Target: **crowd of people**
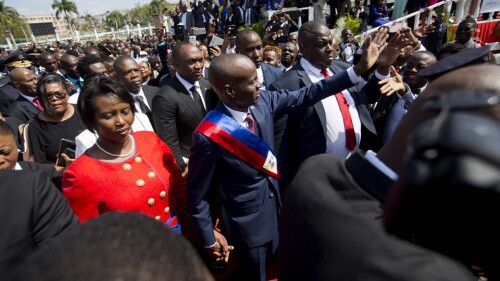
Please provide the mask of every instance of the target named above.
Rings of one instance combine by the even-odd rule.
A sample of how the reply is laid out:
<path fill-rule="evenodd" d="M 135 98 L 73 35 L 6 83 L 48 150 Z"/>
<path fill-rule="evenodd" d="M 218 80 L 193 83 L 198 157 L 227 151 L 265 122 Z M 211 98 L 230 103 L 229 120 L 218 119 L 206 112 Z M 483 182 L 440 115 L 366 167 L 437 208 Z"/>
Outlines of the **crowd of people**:
<path fill-rule="evenodd" d="M 500 70 L 487 46 L 481 47 L 471 39 L 477 23 L 470 17 L 459 24 L 454 42 L 446 42 L 446 26 L 439 15 L 432 27 L 413 30 L 407 26 L 394 33 L 383 27 L 358 43 L 350 29 L 344 29 L 340 43 L 335 41 L 328 26 L 322 21 L 306 21 L 299 28 L 289 14 L 277 12 L 262 35 L 251 29 L 232 30 L 251 22 L 254 5 L 235 1 L 228 6 L 226 22 L 212 21 L 208 5 L 200 4 L 189 13 L 185 3 L 180 3 L 173 34 L 157 28 L 155 35 L 88 43 L 61 42 L 14 51 L 0 59 L 3 75 L 0 81 L 0 218 L 0 276 L 14 280 L 268 280 L 278 278 L 282 280 L 500 280 L 494 249 L 500 248 L 493 225 L 498 193 L 500 151 L 494 141 L 499 135 Z M 446 206 L 460 207 L 469 203 L 476 208 L 470 212 L 482 219 L 465 219 L 471 225 L 463 225 Z M 219 29 L 224 40 L 218 45 L 210 44 Z M 468 228 L 491 232 L 484 240 Z M 456 231 L 454 240 L 433 233 Z M 202 28 L 201 20 L 208 33 L 195 35 L 193 27 Z M 270 2 L 265 5 L 276 8 L 283 4 Z M 183 22 L 183 34 L 175 26 Z M 437 211 L 441 220 L 431 217 Z"/>

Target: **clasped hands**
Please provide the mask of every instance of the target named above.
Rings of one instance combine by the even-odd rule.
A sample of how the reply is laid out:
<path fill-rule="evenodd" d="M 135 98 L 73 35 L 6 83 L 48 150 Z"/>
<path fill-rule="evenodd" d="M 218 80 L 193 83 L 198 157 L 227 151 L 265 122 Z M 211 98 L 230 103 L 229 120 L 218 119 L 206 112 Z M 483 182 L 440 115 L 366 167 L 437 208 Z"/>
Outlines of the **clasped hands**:
<path fill-rule="evenodd" d="M 234 246 L 228 244 L 227 240 L 226 239 L 222 234 L 215 230 L 214 229 L 214 234 L 216 241 L 214 246 L 210 248 L 206 248 L 206 249 L 212 258 L 213 258 L 218 262 L 224 261 L 226 264 L 229 260 L 230 253 L 233 249 L 234 251 Z"/>

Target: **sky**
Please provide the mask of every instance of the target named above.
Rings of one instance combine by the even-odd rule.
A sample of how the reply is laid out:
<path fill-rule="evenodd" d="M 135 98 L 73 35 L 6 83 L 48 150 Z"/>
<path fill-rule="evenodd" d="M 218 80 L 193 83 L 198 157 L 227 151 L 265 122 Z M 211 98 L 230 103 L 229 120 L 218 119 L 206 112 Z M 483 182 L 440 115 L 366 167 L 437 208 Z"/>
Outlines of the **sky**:
<path fill-rule="evenodd" d="M 87 13 L 94 14 L 100 14 L 109 11 L 134 8 L 139 2 L 142 5 L 150 2 L 150 0 L 76 0 L 72 0 L 77 6 L 79 13 L 83 15 Z M 20 15 L 49 15 L 55 13 L 51 6 L 53 2 L 52 0 L 5 0 L 5 6 L 16 8 Z M 169 3 L 177 3 L 177 0 L 168 0 Z"/>

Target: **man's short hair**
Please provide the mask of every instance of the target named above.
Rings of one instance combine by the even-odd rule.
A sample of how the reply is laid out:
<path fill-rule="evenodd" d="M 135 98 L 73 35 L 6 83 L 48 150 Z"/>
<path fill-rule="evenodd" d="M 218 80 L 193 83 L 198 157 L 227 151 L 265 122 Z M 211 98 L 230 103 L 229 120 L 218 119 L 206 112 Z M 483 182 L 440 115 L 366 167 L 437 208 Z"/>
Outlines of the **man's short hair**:
<path fill-rule="evenodd" d="M 147 216 L 137 213 L 131 213 L 113 212 L 104 214 L 79 226 L 40 250 L 28 259 L 18 274 L 19 280 L 58 281 L 119 280 L 163 281 L 173 280 L 180 281 L 188 280 L 192 281 L 213 280 L 196 252 L 186 240 L 172 231 L 169 227 Z"/>

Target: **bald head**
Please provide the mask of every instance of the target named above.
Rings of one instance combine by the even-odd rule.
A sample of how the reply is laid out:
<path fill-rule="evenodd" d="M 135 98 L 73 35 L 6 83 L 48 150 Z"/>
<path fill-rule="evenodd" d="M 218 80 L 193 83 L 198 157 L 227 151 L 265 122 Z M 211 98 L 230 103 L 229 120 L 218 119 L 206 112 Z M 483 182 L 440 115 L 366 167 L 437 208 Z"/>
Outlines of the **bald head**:
<path fill-rule="evenodd" d="M 301 26 L 298 32 L 298 40 L 299 48 L 303 50 L 303 45 L 308 43 L 312 39 L 316 38 L 318 35 L 324 33 L 327 29 L 329 33 L 329 31 L 328 27 L 322 23 L 318 21 L 308 21 Z"/>
<path fill-rule="evenodd" d="M 246 56 L 252 60 L 257 68 L 261 65 L 263 59 L 262 58 L 263 53 L 262 51 L 263 47 L 261 38 L 255 31 L 247 29 L 241 31 L 237 34 L 235 42 L 236 50 L 238 53 Z"/>
<path fill-rule="evenodd" d="M 212 87 L 222 102 L 227 106 L 235 110 L 242 112 L 247 112 L 249 106 L 256 104 L 259 98 L 259 88 L 263 85 L 258 81 L 256 67 L 248 57 L 237 54 L 227 54 L 218 57 L 213 60 L 209 69 L 209 80 Z"/>
<path fill-rule="evenodd" d="M 212 86 L 216 92 L 221 90 L 225 84 L 227 84 L 240 77 L 240 73 L 242 69 L 246 70 L 252 68 L 255 72 L 255 66 L 251 63 L 252 61 L 247 57 L 242 55 L 236 54 L 225 54 L 227 55 L 217 57 L 212 60 L 209 70 L 209 81 Z"/>
<path fill-rule="evenodd" d="M 21 81 L 23 77 L 29 75 L 29 73 L 32 73 L 32 71 L 28 69 L 24 68 L 16 68 L 11 71 L 10 71 L 9 75 L 11 82 L 15 83 Z"/>
<path fill-rule="evenodd" d="M 15 68 L 8 74 L 11 80 L 12 86 L 19 90 L 22 93 L 29 96 L 36 96 L 36 88 L 38 79 L 36 75 L 30 70 L 23 68 Z"/>
<path fill-rule="evenodd" d="M 78 58 L 72 55 L 68 54 L 64 54 L 60 59 L 61 68 L 70 76 L 76 78 L 79 76 L 77 70 Z"/>

